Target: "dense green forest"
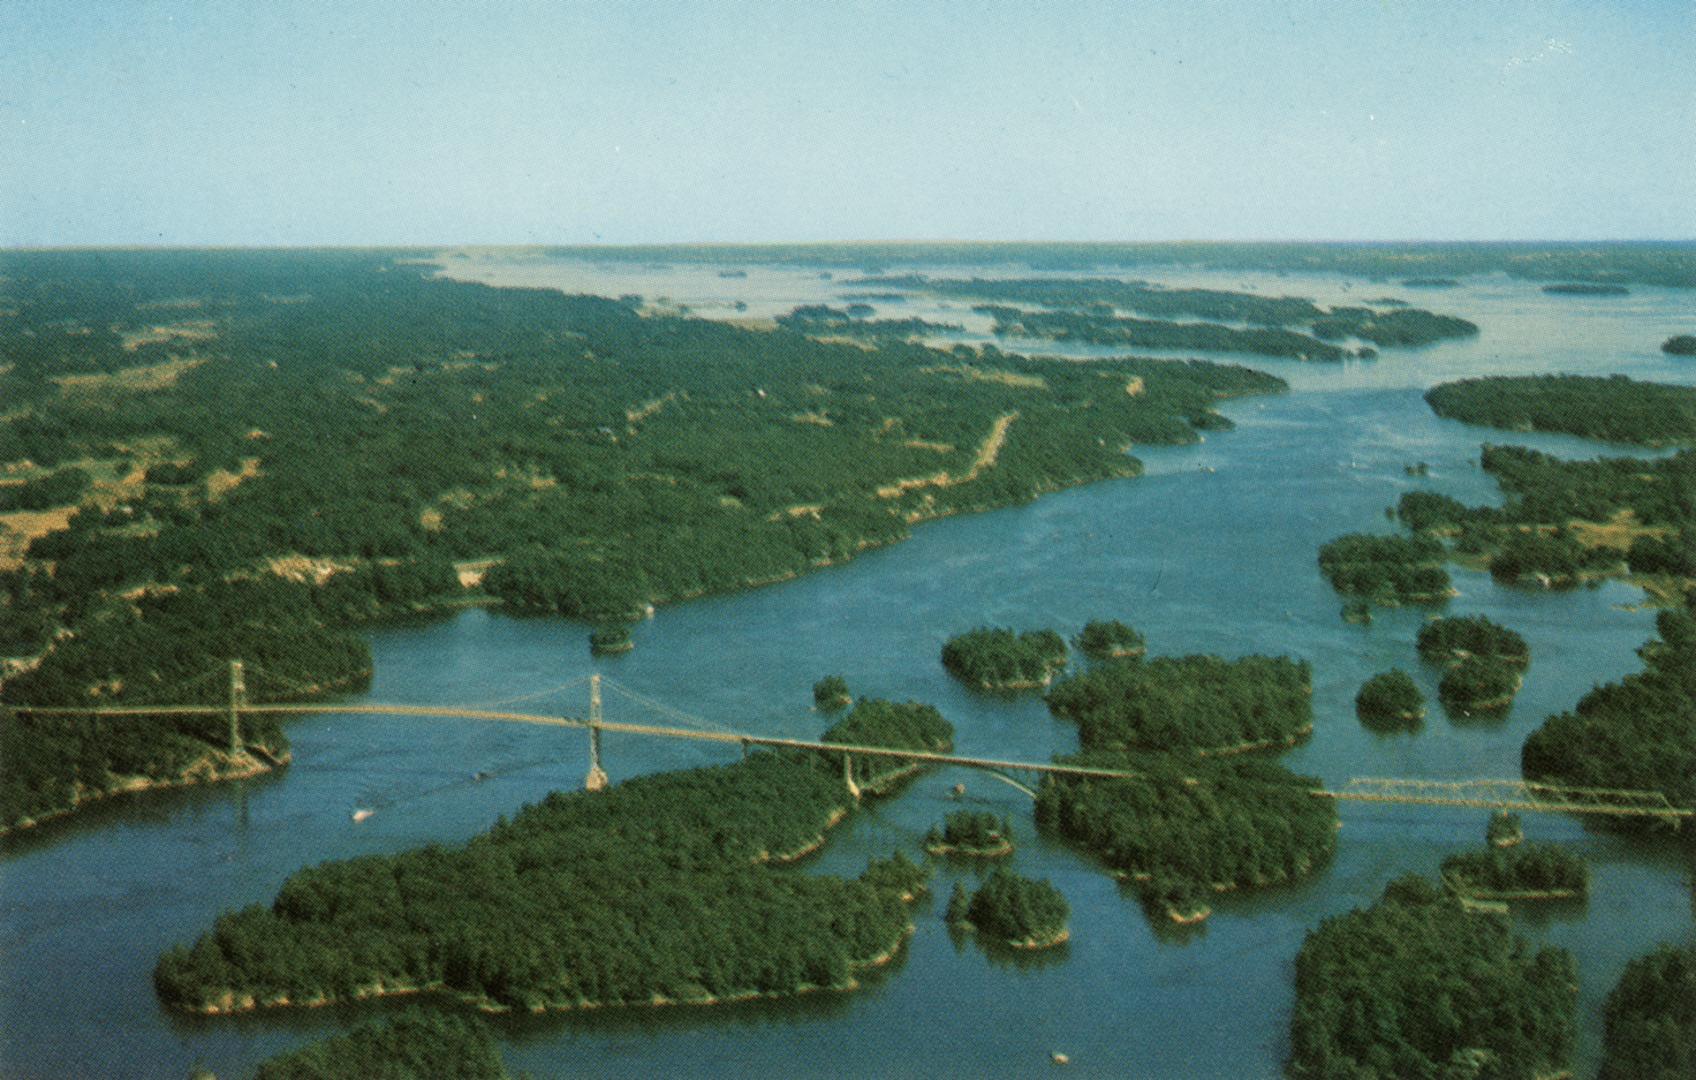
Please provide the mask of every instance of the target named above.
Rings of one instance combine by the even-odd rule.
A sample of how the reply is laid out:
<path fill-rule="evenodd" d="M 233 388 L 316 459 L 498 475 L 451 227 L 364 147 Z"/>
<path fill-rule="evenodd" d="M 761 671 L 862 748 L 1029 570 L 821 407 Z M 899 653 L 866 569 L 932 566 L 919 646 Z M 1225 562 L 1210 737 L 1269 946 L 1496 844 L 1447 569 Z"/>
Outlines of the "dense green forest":
<path fill-rule="evenodd" d="M 1551 716 L 1527 738 L 1522 750 L 1522 768 L 1526 778 L 1589 787 L 1659 791 L 1676 807 L 1696 807 L 1696 617 L 1686 610 L 1665 610 L 1657 616 L 1658 637 L 1639 650 L 1645 670 L 1589 691 L 1571 711 Z"/>
<path fill-rule="evenodd" d="M 1098 751 L 1061 759 L 1094 766 L 1137 771 L 1139 779 L 1097 779 L 1055 776 L 1045 777 L 1035 808 L 1038 822 L 1097 856 L 1111 869 L 1151 888 L 1173 880 L 1201 888 L 1257 887 L 1302 877 L 1322 863 L 1335 850 L 1337 818 L 1334 802 L 1311 797 L 1310 791 L 1320 786 L 1315 778 L 1295 775 L 1278 764 L 1254 759 L 1220 761 L 1180 759 L 1170 755 L 1136 755 Z"/>
<path fill-rule="evenodd" d="M 1122 660 L 1100 664 L 1055 684 L 1046 697 L 1053 714 L 1078 723 L 1080 743 L 1085 750 L 1217 751 L 1256 746 L 1284 746 L 1312 730 L 1311 667 L 1306 661 L 1257 656 L 1228 660 L 1215 656 L 1194 655 L 1183 657 L 1160 657 L 1144 662 Z"/>
<path fill-rule="evenodd" d="M 799 306 L 775 320 L 779 326 L 813 336 L 844 336 L 875 341 L 904 341 L 908 339 L 962 331 L 962 327 L 956 324 L 943 324 L 916 318 L 894 319 L 873 319 L 866 317 L 871 309 L 863 304 L 852 304 L 845 310 L 819 304 Z M 865 314 L 856 309 L 865 308 Z"/>
<path fill-rule="evenodd" d="M 901 898 L 914 892 L 913 875 L 898 865 L 872 865 L 860 881 L 784 872 L 765 864 L 811 850 L 852 805 L 838 767 L 814 754 L 757 752 L 737 764 L 635 778 L 602 792 L 556 793 L 457 848 L 437 846 L 323 864 L 293 873 L 270 905 L 226 913 L 190 947 L 178 946 L 161 957 L 154 975 L 159 996 L 173 1008 L 201 1011 L 346 1000 L 412 988 L 433 988 L 493 1007 L 537 1010 L 605 1003 L 712 1000 L 852 985 L 854 972 L 894 950 L 910 926 Z"/>
<path fill-rule="evenodd" d="M 1047 686 L 1056 672 L 1067 664 L 1067 648 L 1064 640 L 1057 632 L 1047 629 L 1018 633 L 1011 629 L 982 627 L 951 637 L 941 649 L 941 664 L 954 676 L 969 685 L 985 689 L 1026 689 Z"/>
<path fill-rule="evenodd" d="M 362 620 L 448 607 L 481 594 L 521 609 L 616 623 L 665 602 L 783 579 L 904 538 L 917 520 L 1019 502 L 1066 486 L 1137 473 L 1127 445 L 1192 442 L 1224 397 L 1282 390 L 1282 381 L 1238 366 L 1128 359 L 1081 367 L 961 347 L 945 353 L 899 342 L 835 345 L 786 329 L 764 332 L 676 316 L 638 314 L 638 303 L 450 282 L 384 252 L 64 251 L 0 253 L 0 654 L 33 671 L 0 684 L 0 704 L 113 701 L 196 699 L 182 680 L 256 647 L 304 686 L 343 686 L 369 663 L 342 632 Z M 190 595 L 275 578 L 299 585 L 301 616 L 274 630 L 272 647 L 193 637 L 162 662 L 138 627 L 155 594 Z M 28 814 L 69 806 L 70 792 L 97 793 L 112 767 L 20 742 L 7 757 L 34 776 Z"/>
<path fill-rule="evenodd" d="M 1449 666 L 1442 676 L 1438 691 L 1438 699 L 1450 714 L 1463 716 L 1499 714 L 1509 708 L 1523 681 L 1518 667 L 1495 658 L 1469 656 Z"/>
<path fill-rule="evenodd" d="M 861 698 L 844 718 L 825 731 L 821 741 L 849 745 L 894 747 L 940 753 L 951 751 L 953 743 L 953 728 L 934 707 L 917 702 L 895 703 L 879 699 Z M 852 777 L 860 790 L 873 793 L 885 791 L 900 780 L 918 771 L 919 767 L 897 758 L 860 756 L 851 758 Z"/>
<path fill-rule="evenodd" d="M 1411 538 L 1393 535 L 1348 534 L 1328 542 L 1321 547 L 1318 558 L 1321 570 L 1333 587 L 1341 594 L 1371 603 L 1390 606 L 1408 603 L 1433 603 L 1446 599 L 1452 592 L 1451 578 L 1442 563 L 1446 555 L 1442 544 L 1428 537 L 1418 536 Z"/>
<path fill-rule="evenodd" d="M 1521 635 L 1482 616 L 1449 616 L 1429 620 L 1419 628 L 1416 641 L 1419 657 L 1431 664 L 1446 664 L 1472 657 L 1495 659 L 1515 668 L 1525 668 L 1530 662 L 1529 648 Z"/>
<path fill-rule="evenodd" d="M 459 1080 L 506 1080 L 507 1074 L 494 1036 L 484 1021 L 471 1017 L 410 1008 L 389 1020 L 368 1020 L 345 1033 L 262 1062 L 253 1080 L 418 1080 L 429 1077 Z"/>
<path fill-rule="evenodd" d="M 1451 855 L 1442 862 L 1442 876 L 1465 895 L 1486 898 L 1527 894 L 1583 895 L 1588 891 L 1589 871 L 1584 859 L 1564 847 L 1552 844 L 1524 843 L 1509 847 L 1493 847 Z"/>
<path fill-rule="evenodd" d="M 1605 1009 L 1605 1044 L 1599 1080 L 1685 1080 L 1696 1073 L 1696 947 L 1661 945 L 1649 954 L 1632 960 L 1608 997 Z"/>
<path fill-rule="evenodd" d="M 940 828 L 932 826 L 925 838 L 925 849 L 933 854 L 991 855 L 997 856 L 1011 854 L 1014 849 L 1011 826 L 1007 818 L 985 811 L 960 810 L 949 812 Z"/>
<path fill-rule="evenodd" d="M 1356 694 L 1355 703 L 1357 717 L 1367 724 L 1375 726 L 1402 726 L 1416 723 L 1425 716 L 1425 698 L 1410 675 L 1399 668 L 1371 676 Z"/>
<path fill-rule="evenodd" d="M 1390 883 L 1373 907 L 1328 918 L 1307 935 L 1296 961 L 1296 1001 L 1291 1024 L 1291 1055 L 1287 1069 L 1292 1077 L 1394 1077 L 1484 1076 L 1523 1080 L 1559 1074 L 1569 1063 L 1574 1047 L 1577 971 L 1571 954 L 1554 946 L 1537 949 L 1515 934 L 1505 917 L 1471 914 L 1423 878 L 1408 875 Z"/>
<path fill-rule="evenodd" d="M 1244 353 L 1302 360 L 1339 361 L 1349 357 L 1373 355 L 1371 350 L 1352 352 L 1306 335 L 1282 329 L 1263 327 L 1241 330 L 1209 323 L 1184 323 L 1133 318 L 1108 314 L 1068 312 L 1035 312 L 1003 306 L 983 306 L 973 309 L 994 318 L 993 332 L 999 337 L 1019 337 L 1135 348 Z"/>
<path fill-rule="evenodd" d="M 1146 640 L 1139 631 L 1118 620 L 1091 620 L 1074 639 L 1074 644 L 1083 655 L 1094 661 L 1140 657 L 1146 653 Z"/>
<path fill-rule="evenodd" d="M 1436 415 L 1464 422 L 1511 430 L 1554 432 L 1651 446 L 1688 445 L 1696 441 L 1696 388 L 1635 380 L 1623 375 L 1595 376 L 1544 374 L 1540 375 L 1476 377 L 1435 385 L 1424 396 Z"/>
<path fill-rule="evenodd" d="M 1595 281 L 1696 289 L 1696 243 L 1685 241 L 1644 241 L 1636 242 L 1488 243 L 1441 242 L 1325 243 L 1248 242 L 1122 243 L 925 243 L 591 247 L 544 249 L 551 255 L 639 263 L 782 265 L 864 269 L 874 273 L 903 264 L 934 266 L 975 266 L 997 262 L 1046 271 L 1117 269 L 1141 266 L 1302 273 L 1332 273 L 1381 280 L 1407 277 L 1445 279 L 1499 273 L 1536 282 Z"/>
<path fill-rule="evenodd" d="M 815 707 L 823 711 L 834 711 L 845 707 L 852 703 L 853 699 L 846 680 L 840 675 L 828 675 L 815 682 L 812 693 Z"/>
<path fill-rule="evenodd" d="M 1059 944 L 1067 939 L 1070 908 L 1062 893 L 1046 879 L 1030 879 L 1004 868 L 997 868 L 971 896 L 964 913 L 964 921 L 985 937 L 1020 948 L 1041 948 Z"/>

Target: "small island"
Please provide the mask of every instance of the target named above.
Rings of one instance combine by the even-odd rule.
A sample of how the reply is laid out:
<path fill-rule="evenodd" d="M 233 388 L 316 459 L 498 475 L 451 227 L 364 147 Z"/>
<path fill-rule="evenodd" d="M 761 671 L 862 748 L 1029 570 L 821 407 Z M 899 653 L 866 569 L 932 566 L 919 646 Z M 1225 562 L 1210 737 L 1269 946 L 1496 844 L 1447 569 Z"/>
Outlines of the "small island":
<path fill-rule="evenodd" d="M 824 732 L 820 741 L 849 745 L 903 748 L 945 753 L 952 749 L 954 729 L 933 706 L 915 702 L 896 703 L 881 699 L 861 698 L 846 716 Z M 884 795 L 894 790 L 901 782 L 923 771 L 927 766 L 898 758 L 849 754 L 852 791 L 858 795 Z"/>
<path fill-rule="evenodd" d="M 1232 660 L 1206 654 L 1181 657 L 1158 657 L 1145 662 L 1102 664 L 1061 681 L 1046 695 L 1052 714 L 1078 723 L 1080 743 L 1087 750 L 1185 751 L 1205 756 L 1285 748 L 1301 740 L 1312 731 L 1311 666 L 1287 657 L 1250 656 Z"/>
<path fill-rule="evenodd" d="M 1675 1080 L 1696 1075 L 1696 946 L 1664 944 L 1630 961 L 1604 1004 L 1604 1054 L 1597 1080 Z"/>
<path fill-rule="evenodd" d="M 1566 848 L 1551 844 L 1523 843 L 1509 848 L 1493 847 L 1449 856 L 1442 864 L 1442 876 L 1457 895 L 1471 899 L 1488 901 L 1565 899 L 1585 896 L 1588 890 L 1589 872 L 1586 862 Z"/>
<path fill-rule="evenodd" d="M 1523 827 L 1519 814 L 1505 810 L 1498 810 L 1493 813 L 1489 821 L 1486 832 L 1486 840 L 1491 847 L 1502 849 L 1515 846 L 1524 841 Z"/>
<path fill-rule="evenodd" d="M 589 640 L 592 655 L 605 655 L 629 652 L 633 650 L 634 644 L 628 627 L 621 624 L 612 624 L 598 627 L 591 632 Z"/>
<path fill-rule="evenodd" d="M 1471 657 L 1495 660 L 1514 668 L 1524 669 L 1530 662 L 1530 649 L 1521 635 L 1482 616 L 1456 616 L 1432 619 L 1424 624 L 1418 632 L 1417 647 L 1421 659 L 1434 664 L 1458 662 Z"/>
<path fill-rule="evenodd" d="M 950 673 L 967 684 L 981 689 L 1000 690 L 1036 689 L 1049 685 L 1055 673 L 1067 664 L 1067 650 L 1063 638 L 1051 629 L 1015 633 L 1012 629 L 982 627 L 951 638 L 942 649 L 941 662 Z"/>
<path fill-rule="evenodd" d="M 1139 631 L 1118 620 L 1093 620 L 1088 622 L 1074 640 L 1074 644 L 1084 656 L 1094 661 L 1142 657 L 1146 652 L 1146 641 Z"/>
<path fill-rule="evenodd" d="M 1014 850 L 1011 827 L 1008 819 L 986 811 L 961 811 L 949 812 L 941 829 L 933 826 L 926 835 L 924 848 L 932 855 L 957 855 L 979 857 L 999 857 L 1011 855 Z"/>
<path fill-rule="evenodd" d="M 1439 685 L 1438 696 L 1446 711 L 1454 715 L 1467 716 L 1481 715 L 1490 716 L 1505 712 L 1511 705 L 1524 680 L 1515 665 L 1496 658 L 1469 656 L 1450 666 L 1445 672 Z"/>
<path fill-rule="evenodd" d="M 1372 726 L 1416 725 L 1424 716 L 1426 711 L 1424 697 L 1410 675 L 1400 669 L 1392 669 L 1369 678 L 1357 694 L 1355 701 L 1357 716 L 1362 722 Z"/>
<path fill-rule="evenodd" d="M 850 705 L 853 699 L 846 681 L 841 675 L 828 675 L 815 682 L 813 689 L 813 699 L 816 708 L 823 712 L 835 712 Z"/>
<path fill-rule="evenodd" d="M 1565 1074 L 1576 1042 L 1577 968 L 1571 953 L 1557 947 L 1538 947 L 1514 934 L 1510 921 L 1497 915 L 1470 913 L 1426 879 L 1413 874 L 1391 882 L 1375 905 L 1326 919 L 1308 934 L 1297 956 L 1287 1075 L 1300 1078 L 1343 1076 L 1478 1076 L 1551 1077 Z"/>
<path fill-rule="evenodd" d="M 1553 295 L 1604 296 L 1624 296 L 1629 294 L 1629 289 L 1622 285 L 1606 283 L 1581 282 L 1549 284 L 1542 286 L 1542 292 Z"/>
<path fill-rule="evenodd" d="M 1038 949 L 1056 946 L 1068 940 L 1070 908 L 1062 893 L 1045 879 L 1031 879 L 999 867 L 963 904 L 964 888 L 958 885 L 948 907 L 947 918 L 953 925 L 968 925 L 986 938 L 1020 949 Z"/>
<path fill-rule="evenodd" d="M 1456 278 L 1427 276 L 1404 279 L 1401 283 L 1403 287 L 1427 289 L 1445 289 L 1458 287 L 1460 283 Z"/>
<path fill-rule="evenodd" d="M 1661 346 L 1661 351 L 1670 355 L 1679 356 L 1696 356 L 1696 335 L 1677 335 L 1666 339 Z"/>
<path fill-rule="evenodd" d="M 1356 534 L 1342 536 L 1321 546 L 1318 559 L 1321 570 L 1337 593 L 1360 601 L 1385 606 L 1442 602 L 1453 594 L 1450 576 L 1443 564 L 1447 553 L 1440 542 L 1427 536 Z"/>

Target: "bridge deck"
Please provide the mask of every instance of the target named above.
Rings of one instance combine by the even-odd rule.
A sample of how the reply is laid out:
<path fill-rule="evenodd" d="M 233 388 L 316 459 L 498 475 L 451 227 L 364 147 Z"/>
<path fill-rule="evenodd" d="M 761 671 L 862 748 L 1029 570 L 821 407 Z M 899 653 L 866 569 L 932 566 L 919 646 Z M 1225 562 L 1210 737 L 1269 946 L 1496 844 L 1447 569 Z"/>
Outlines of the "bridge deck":
<path fill-rule="evenodd" d="M 740 746 L 760 746 L 878 757 L 995 771 L 1113 779 L 1145 779 L 1135 771 L 1047 762 L 1025 762 L 920 750 L 838 743 L 754 734 L 602 720 L 597 726 L 577 717 L 446 706 L 379 704 L 243 704 L 238 710 L 244 714 L 291 715 L 349 714 L 460 718 L 586 730 L 598 726 L 601 731 Z M 1344 801 L 1662 818 L 1675 821 L 1696 816 L 1696 810 L 1671 806 L 1660 793 L 1573 788 L 1511 780 L 1436 781 L 1368 778 L 1351 780 L 1341 790 L 1311 789 L 1312 797 Z M 171 706 L 5 707 L 12 714 L 112 716 L 226 716 L 230 711 L 227 706 L 179 705 Z"/>

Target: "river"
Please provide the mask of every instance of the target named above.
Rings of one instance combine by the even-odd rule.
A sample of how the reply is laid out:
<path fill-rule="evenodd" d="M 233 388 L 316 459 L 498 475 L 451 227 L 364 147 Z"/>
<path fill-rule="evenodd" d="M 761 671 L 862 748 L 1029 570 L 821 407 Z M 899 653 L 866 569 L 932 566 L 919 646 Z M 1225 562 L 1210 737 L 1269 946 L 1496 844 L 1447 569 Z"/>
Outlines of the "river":
<path fill-rule="evenodd" d="M 1315 297 L 1324 303 L 1387 295 L 1480 323 L 1479 337 L 1337 366 L 1234 357 L 1290 380 L 1292 393 L 1226 404 L 1238 428 L 1187 448 L 1138 448 L 1147 475 L 1062 492 L 1026 506 L 923 524 L 909 541 L 782 585 L 677 605 L 636 628 L 633 654 L 591 659 L 584 626 L 473 610 L 435 623 L 373 630 L 373 701 L 488 704 L 534 695 L 513 708 L 582 714 L 583 693 L 547 690 L 596 670 L 640 694 L 731 728 L 814 737 L 828 722 L 809 709 L 812 681 L 835 671 L 859 694 L 932 702 L 955 724 L 960 752 L 1033 760 L 1076 748 L 1075 728 L 1050 718 L 1039 700 L 967 692 L 941 670 L 937 652 L 948 635 L 979 625 L 1052 626 L 1069 635 L 1092 617 L 1122 618 L 1146 633 L 1152 653 L 1291 654 L 1314 662 L 1315 736 L 1280 760 L 1333 786 L 1353 776 L 1515 777 L 1524 735 L 1594 685 L 1634 670 L 1654 617 L 1624 584 L 1556 593 L 1497 587 L 1486 575 L 1457 571 L 1452 614 L 1482 613 L 1524 634 L 1534 659 L 1514 708 L 1499 721 L 1449 721 L 1435 705 L 1436 673 L 1418 662 L 1412 640 L 1425 611 L 1382 611 L 1370 627 L 1346 624 L 1314 561 L 1318 544 L 1342 532 L 1386 530 L 1384 509 L 1415 485 L 1479 503 L 1497 495 L 1476 463 L 1480 442 L 1513 442 L 1574 456 L 1630 452 L 1571 439 L 1489 432 L 1434 418 L 1419 396 L 1428 385 L 1467 374 L 1571 370 L 1696 383 L 1696 365 L 1661 355 L 1658 343 L 1688 320 L 1689 294 L 1634 286 L 1630 297 L 1548 297 L 1533 284 L 1489 276 L 1440 293 L 1328 278 L 1134 270 L 1143 279 Z M 856 992 L 713 1008 L 628 1009 L 495 1021 L 509 1067 L 542 1075 L 1035 1075 L 1062 1051 L 1082 1075 L 1275 1077 L 1286 1053 L 1294 958 L 1306 931 L 1328 916 L 1370 903 L 1392 876 L 1433 872 L 1445 854 L 1481 843 L 1486 812 L 1345 804 L 1336 860 L 1301 884 L 1218 900 L 1210 922 L 1185 931 L 1151 925 L 1135 900 L 1082 855 L 1035 835 L 1027 797 L 980 774 L 937 772 L 857 815 L 796 872 L 857 874 L 869 856 L 907 850 L 951 807 L 950 786 L 966 783 L 965 803 L 1013 817 L 1021 873 L 1051 878 L 1073 905 L 1072 942 L 1048 954 L 1012 957 L 951 939 L 932 901 L 902 957 Z M 291 871 L 316 861 L 462 840 L 552 789 L 580 785 L 587 760 L 584 734 L 450 720 L 331 715 L 290 722 L 294 767 L 261 780 L 119 799 L 8 842 L 0 859 L 0 1074 L 25 1077 L 184 1076 L 198 1062 L 225 1078 L 246 1075 L 259 1060 L 395 1006 L 386 1004 L 212 1019 L 174 1017 L 156 1002 L 149 975 L 161 950 L 196 936 L 225 908 L 268 901 Z M 1599 1056 L 1602 1002 L 1627 960 L 1658 943 L 1693 940 L 1690 846 L 1593 832 L 1570 817 L 1527 815 L 1528 836 L 1572 844 L 1593 867 L 1588 902 L 1513 908 L 1517 931 L 1574 952 L 1581 976 L 1578 1075 L 1592 1074 Z M 754 267 L 730 280 L 709 269 L 607 266 L 483 255 L 453 269 L 466 278 L 669 297 L 707 314 L 762 316 L 858 290 L 811 270 Z M 1364 678 L 1395 664 L 1414 673 L 1434 707 L 1418 732 L 1376 735 L 1356 722 L 1351 699 Z M 605 762 L 614 779 L 727 759 L 722 747 L 608 735 Z M 882 304 L 879 316 L 969 320 L 962 305 Z M 653 719 L 617 693 L 608 693 L 608 719 Z M 940 898 L 970 869 L 947 865 L 932 884 Z"/>

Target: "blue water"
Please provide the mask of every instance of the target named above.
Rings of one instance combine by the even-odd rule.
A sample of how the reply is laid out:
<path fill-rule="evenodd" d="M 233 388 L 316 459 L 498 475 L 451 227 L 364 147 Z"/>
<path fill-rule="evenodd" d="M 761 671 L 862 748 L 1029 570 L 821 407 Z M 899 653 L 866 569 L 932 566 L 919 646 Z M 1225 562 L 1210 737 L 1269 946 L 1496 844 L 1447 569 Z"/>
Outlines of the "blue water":
<path fill-rule="evenodd" d="M 592 660 L 582 626 L 474 610 L 442 622 L 372 632 L 376 671 L 370 701 L 488 704 L 536 694 L 512 708 L 582 714 L 582 689 L 550 696 L 546 690 L 597 670 L 641 694 L 732 729 L 814 736 L 828 721 L 809 710 L 812 681 L 841 672 L 856 693 L 934 703 L 956 725 L 960 751 L 1034 760 L 1076 748 L 1075 729 L 1049 717 L 1039 700 L 970 693 L 944 675 L 936 656 L 947 635 L 982 624 L 1074 630 L 1091 617 L 1119 617 L 1145 631 L 1153 652 L 1288 653 L 1314 662 L 1316 734 L 1281 760 L 1334 785 L 1354 776 L 1515 777 L 1524 735 L 1593 685 L 1630 672 L 1654 622 L 1636 590 L 1616 584 L 1564 592 L 1501 589 L 1485 575 L 1459 572 L 1452 613 L 1482 613 L 1523 633 L 1535 658 L 1513 710 L 1495 722 L 1451 722 L 1436 708 L 1415 733 L 1374 734 L 1355 721 L 1351 698 L 1365 677 L 1393 665 L 1409 669 L 1433 697 L 1436 680 L 1412 649 L 1423 610 L 1382 611 L 1371 626 L 1346 625 L 1314 562 L 1318 544 L 1343 531 L 1387 529 L 1383 510 L 1413 486 L 1493 502 L 1495 487 L 1475 464 L 1481 441 L 1518 442 L 1574 457 L 1625 451 L 1567 439 L 1489 433 L 1433 418 L 1419 397 L 1425 386 L 1464 374 L 1551 370 L 1610 372 L 1696 383 L 1696 366 L 1656 351 L 1690 306 L 1688 296 L 1642 288 L 1625 298 L 1548 297 L 1526 283 L 1490 278 L 1413 301 L 1481 323 L 1481 337 L 1338 367 L 1239 358 L 1290 379 L 1291 394 L 1226 404 L 1239 428 L 1192 447 L 1139 449 L 1147 475 L 1059 493 L 1029 506 L 925 524 L 910 541 L 783 585 L 671 607 L 637 628 L 635 653 Z M 1073 904 L 1072 942 L 1051 954 L 1012 957 L 952 938 L 931 905 L 902 956 L 857 992 L 725 1007 L 615 1010 L 497 1021 L 509 1067 L 540 1075 L 1013 1075 L 1043 1073 L 1058 1050 L 1084 1075 L 1273 1077 L 1285 1056 L 1293 960 L 1304 934 L 1326 916 L 1371 902 L 1387 880 L 1481 841 L 1484 812 L 1344 804 L 1338 858 L 1300 885 L 1220 899 L 1208 924 L 1184 931 L 1150 925 L 1137 903 L 1085 857 L 1035 835 L 1027 797 L 980 774 L 939 772 L 857 815 L 797 872 L 857 874 L 869 857 L 907 849 L 955 803 L 948 788 L 965 782 L 967 803 L 1014 817 L 1020 871 L 1054 880 Z M 279 777 L 119 800 L 10 843 L 0 861 L 0 1074 L 25 1077 L 182 1076 L 198 1061 L 225 1077 L 245 1075 L 258 1060 L 392 1007 L 378 1005 L 196 1021 L 165 1014 L 149 984 L 154 957 L 234 905 L 268 902 L 290 871 L 319 860 L 461 840 L 548 791 L 580 784 L 587 760 L 583 733 L 445 720 L 339 715 L 291 722 L 296 764 Z M 1595 1069 L 1602 999 L 1628 959 L 1658 942 L 1693 940 L 1690 847 L 1590 832 L 1573 819 L 1539 815 L 1526 824 L 1532 837 L 1571 843 L 1592 862 L 1594 887 L 1588 903 L 1514 910 L 1519 932 L 1573 950 L 1580 969 L 1580 1076 Z M 608 735 L 605 761 L 614 778 L 728 759 L 720 747 Z M 804 301 L 854 287 L 759 270 L 711 286 Z M 1191 276 L 1169 280 L 1348 300 L 1339 280 Z M 653 718 L 609 692 L 609 719 Z M 940 898 L 971 868 L 949 864 L 932 884 Z M 1351 296 L 1396 295 L 1394 287 L 1355 283 Z M 1410 479 L 1403 466 L 1427 461 L 1433 475 Z M 604 292 L 643 291 L 616 277 Z"/>

